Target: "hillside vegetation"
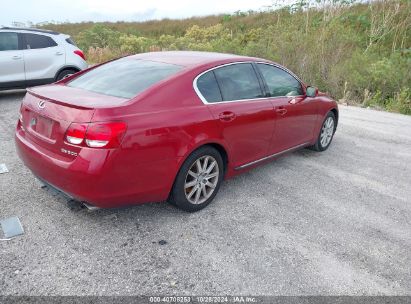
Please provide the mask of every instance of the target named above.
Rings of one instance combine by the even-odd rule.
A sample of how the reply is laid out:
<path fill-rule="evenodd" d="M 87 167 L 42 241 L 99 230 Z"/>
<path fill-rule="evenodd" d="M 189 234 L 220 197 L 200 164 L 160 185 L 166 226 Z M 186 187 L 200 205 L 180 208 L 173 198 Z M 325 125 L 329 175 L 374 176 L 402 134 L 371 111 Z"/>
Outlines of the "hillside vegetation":
<path fill-rule="evenodd" d="M 128 54 L 152 51 L 177 50 L 192 50 L 225 52 L 266 58 L 277 62 L 291 69 L 307 83 L 315 86 L 342 101 L 380 108 L 411 115 L 411 0 L 373 1 L 366 3 L 356 3 L 352 0 L 317 0 L 312 2 L 300 1 L 294 5 L 279 9 L 268 9 L 261 11 L 238 12 L 234 14 L 175 20 L 164 19 L 159 21 L 137 22 L 58 24 L 48 24 L 42 27 L 71 35 L 85 52 L 90 63 L 97 63 Z"/>

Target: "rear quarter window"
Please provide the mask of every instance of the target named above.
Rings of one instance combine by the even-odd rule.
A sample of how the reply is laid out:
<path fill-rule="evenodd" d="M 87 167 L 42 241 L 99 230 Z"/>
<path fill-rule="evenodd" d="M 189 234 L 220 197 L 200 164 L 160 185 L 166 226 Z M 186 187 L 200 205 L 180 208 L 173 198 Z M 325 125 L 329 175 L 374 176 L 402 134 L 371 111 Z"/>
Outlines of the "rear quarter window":
<path fill-rule="evenodd" d="M 144 91 L 153 85 L 179 72 L 182 68 L 181 66 L 164 63 L 145 60 L 133 59 L 124 58 L 104 64 L 81 75 L 68 83 L 68 86 L 78 88 L 106 95 L 130 99 Z"/>
<path fill-rule="evenodd" d="M 200 76 L 197 80 L 197 87 L 204 99 L 209 103 L 218 102 L 222 101 L 222 98 L 220 90 L 213 71 L 210 71 Z"/>
<path fill-rule="evenodd" d="M 75 41 L 70 38 L 66 38 L 65 41 L 70 44 L 74 46 L 77 46 L 75 42 L 73 42 Z"/>

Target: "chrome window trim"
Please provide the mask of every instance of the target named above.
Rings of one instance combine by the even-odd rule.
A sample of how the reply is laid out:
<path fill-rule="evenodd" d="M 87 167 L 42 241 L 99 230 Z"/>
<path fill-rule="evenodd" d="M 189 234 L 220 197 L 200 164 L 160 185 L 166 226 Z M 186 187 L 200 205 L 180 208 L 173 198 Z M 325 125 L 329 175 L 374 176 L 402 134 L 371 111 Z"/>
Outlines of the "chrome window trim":
<path fill-rule="evenodd" d="M 297 76 L 291 71 L 286 68 L 274 63 L 267 62 L 263 62 L 259 61 L 254 63 L 259 64 L 261 64 L 270 65 L 274 67 L 278 68 L 284 71 L 289 74 L 298 81 L 303 88 L 304 88 L 303 82 L 300 80 L 298 76 Z M 294 96 L 292 97 L 303 96 L 301 95 L 296 95 L 298 96 Z M 280 96 L 283 97 L 285 96 Z"/>
<path fill-rule="evenodd" d="M 197 95 L 204 104 L 209 105 L 227 103 L 246 101 L 257 101 L 270 99 L 285 98 L 292 98 L 299 97 L 305 95 L 287 96 L 282 96 L 266 97 L 246 99 L 232 100 L 226 101 L 212 102 L 208 102 L 201 93 L 197 85 L 197 80 L 203 75 L 211 71 L 227 66 L 238 64 L 243 64 L 247 63 L 252 64 L 252 63 L 259 64 L 264 64 L 273 66 L 282 70 L 289 74 L 297 80 L 304 89 L 303 82 L 293 73 L 287 69 L 274 63 L 267 62 L 261 61 L 236 61 L 238 62 L 233 62 L 220 65 L 209 69 L 198 74 L 193 81 L 193 88 Z"/>

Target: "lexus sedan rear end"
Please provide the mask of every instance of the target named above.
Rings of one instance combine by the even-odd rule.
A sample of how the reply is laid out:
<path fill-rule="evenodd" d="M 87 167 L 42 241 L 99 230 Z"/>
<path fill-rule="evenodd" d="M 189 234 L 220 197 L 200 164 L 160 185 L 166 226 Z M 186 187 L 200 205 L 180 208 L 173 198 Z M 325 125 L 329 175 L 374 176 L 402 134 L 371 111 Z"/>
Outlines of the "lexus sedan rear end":
<path fill-rule="evenodd" d="M 129 56 L 88 69 L 54 84 L 29 89 L 23 101 L 16 130 L 16 145 L 19 156 L 27 167 L 40 179 L 77 200 L 102 208 L 168 200 L 185 211 L 197 211 L 208 205 L 216 195 L 223 179 L 231 177 L 282 154 L 306 147 L 322 152 L 329 147 L 338 122 L 338 108 L 334 101 L 314 88 L 307 86 L 294 74 L 278 64 L 262 59 L 224 54 L 195 52 L 160 52 Z"/>

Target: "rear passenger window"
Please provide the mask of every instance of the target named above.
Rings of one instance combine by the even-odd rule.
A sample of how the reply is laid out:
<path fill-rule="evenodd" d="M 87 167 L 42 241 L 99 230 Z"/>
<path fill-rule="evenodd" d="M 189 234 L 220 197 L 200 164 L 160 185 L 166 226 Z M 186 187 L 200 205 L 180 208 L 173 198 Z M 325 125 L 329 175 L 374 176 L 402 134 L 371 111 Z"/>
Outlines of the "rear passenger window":
<path fill-rule="evenodd" d="M 301 85 L 299 81 L 291 75 L 285 71 L 279 68 L 266 64 L 258 64 L 259 69 L 261 72 L 265 80 L 268 87 L 269 91 L 271 97 L 286 96 L 294 96 L 303 95 L 303 90 Z"/>
<path fill-rule="evenodd" d="M 30 49 L 38 49 L 52 47 L 57 46 L 57 43 L 51 38 L 47 36 L 35 34 L 24 34 L 25 39 L 27 47 L 25 48 Z"/>
<path fill-rule="evenodd" d="M 201 76 L 197 79 L 197 87 L 201 94 L 205 99 L 206 101 L 210 103 L 222 101 L 222 97 L 214 74 L 213 71 L 209 71 Z"/>
<path fill-rule="evenodd" d="M 0 51 L 7 51 L 14 50 L 18 50 L 18 35 L 15 33 L 7 32 L 3 32 L 1 33 L 0 34 Z"/>
<path fill-rule="evenodd" d="M 247 63 L 240 63 L 238 64 L 234 64 L 215 69 L 214 72 L 221 90 L 221 93 L 224 101 L 231 101 L 238 100 L 259 98 L 263 97 L 261 89 L 255 72 L 251 64 Z"/>

